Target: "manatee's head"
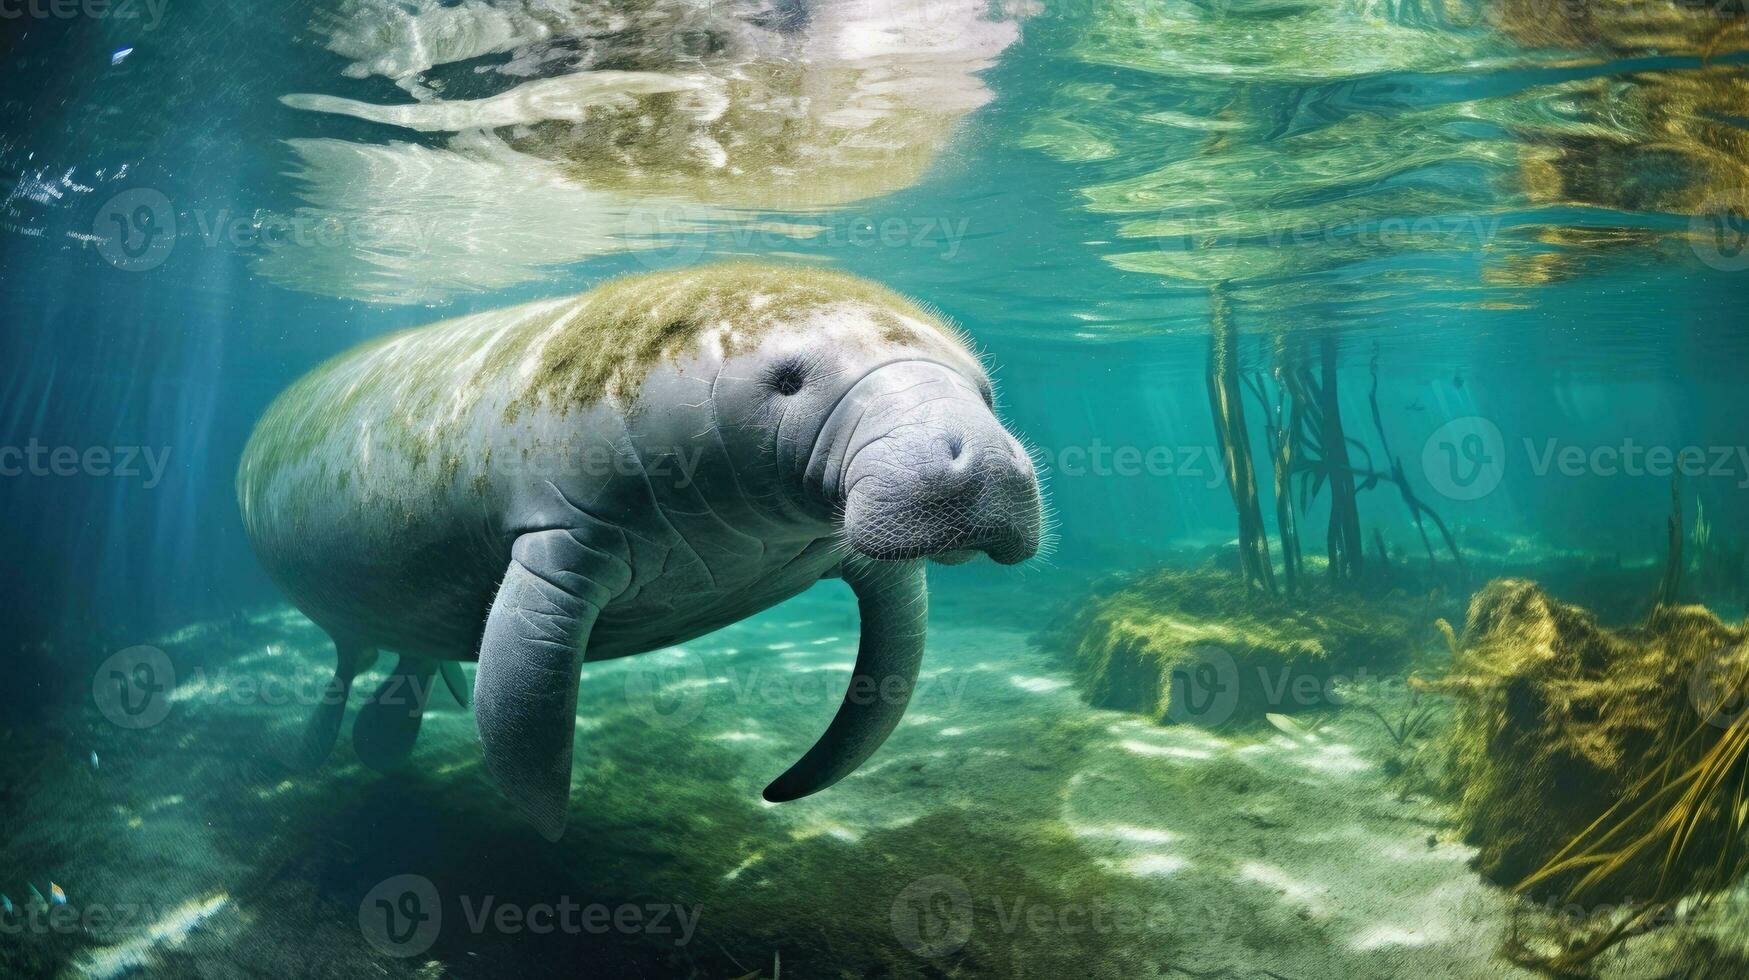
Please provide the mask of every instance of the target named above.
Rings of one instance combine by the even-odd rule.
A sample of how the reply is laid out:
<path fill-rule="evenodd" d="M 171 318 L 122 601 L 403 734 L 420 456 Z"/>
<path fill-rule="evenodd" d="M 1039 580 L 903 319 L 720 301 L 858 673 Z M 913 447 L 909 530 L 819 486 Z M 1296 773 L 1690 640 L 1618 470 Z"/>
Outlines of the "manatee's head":
<path fill-rule="evenodd" d="M 726 361 L 717 401 L 746 406 L 727 421 L 775 434 L 771 455 L 799 508 L 832 522 L 851 551 L 875 560 L 933 559 L 956 564 L 982 553 L 1003 564 L 1020 563 L 1037 553 L 1041 535 L 1041 495 L 1032 460 L 1020 442 L 997 420 L 991 383 L 984 367 L 954 330 L 927 310 L 877 286 L 845 276 L 813 272 L 804 275 L 827 296 Z"/>
<path fill-rule="evenodd" d="M 1022 445 L 995 417 L 990 385 L 982 370 L 938 360 L 906 359 L 878 366 L 850 388 L 826 424 L 818 444 L 824 452 L 829 495 L 841 501 L 844 540 L 857 553 L 880 561 L 930 557 L 950 564 L 965 561 L 981 551 L 1003 565 L 1030 559 L 1039 548 L 1041 528 L 1040 491 L 1032 462 Z"/>

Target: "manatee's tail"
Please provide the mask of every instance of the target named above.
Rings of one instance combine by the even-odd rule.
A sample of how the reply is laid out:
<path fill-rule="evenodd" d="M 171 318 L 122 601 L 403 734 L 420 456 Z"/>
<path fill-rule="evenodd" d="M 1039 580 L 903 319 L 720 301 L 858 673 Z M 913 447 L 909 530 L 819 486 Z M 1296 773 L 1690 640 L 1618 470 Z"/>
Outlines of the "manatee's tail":
<path fill-rule="evenodd" d="M 401 655 L 393 670 L 359 713 L 353 725 L 353 746 L 360 760 L 373 769 L 386 772 L 399 767 L 411 754 L 434 683 L 438 668 L 437 662 L 426 658 Z"/>
<path fill-rule="evenodd" d="M 331 753 L 337 738 L 354 678 L 371 667 L 376 657 L 376 649 L 335 636 L 334 643 L 337 655 L 336 671 L 326 686 L 315 709 L 307 721 L 302 738 L 288 762 L 294 769 L 306 771 L 317 769 Z"/>

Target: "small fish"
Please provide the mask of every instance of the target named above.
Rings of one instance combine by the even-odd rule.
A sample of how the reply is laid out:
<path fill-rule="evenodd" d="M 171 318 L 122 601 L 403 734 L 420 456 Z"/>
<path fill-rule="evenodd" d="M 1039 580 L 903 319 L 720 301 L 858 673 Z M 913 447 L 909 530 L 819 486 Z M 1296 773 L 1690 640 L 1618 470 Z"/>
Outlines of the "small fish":
<path fill-rule="evenodd" d="M 1295 738 L 1311 740 L 1316 740 L 1316 732 L 1322 723 L 1315 723 L 1308 726 L 1291 717 L 1276 713 L 1266 713 L 1265 718 L 1273 727 L 1285 734 Z"/>
<path fill-rule="evenodd" d="M 2 893 L 0 893 L 0 914 L 9 917 L 14 913 L 15 908 L 10 898 Z"/>
<path fill-rule="evenodd" d="M 113 53 L 111 57 L 111 62 L 112 66 L 119 65 L 131 55 L 134 51 L 134 47 L 127 47 L 118 50 Z"/>
<path fill-rule="evenodd" d="M 100 768 L 99 758 L 96 752 L 92 751 L 89 759 L 91 767 L 94 771 Z"/>
<path fill-rule="evenodd" d="M 50 884 L 50 900 L 53 904 L 58 906 L 67 904 L 67 897 L 63 889 L 57 884 L 51 881 Z"/>
<path fill-rule="evenodd" d="M 33 883 L 27 883 L 31 896 L 31 902 L 28 907 L 32 910 L 37 911 L 46 911 L 48 907 L 47 901 L 38 890 Z"/>

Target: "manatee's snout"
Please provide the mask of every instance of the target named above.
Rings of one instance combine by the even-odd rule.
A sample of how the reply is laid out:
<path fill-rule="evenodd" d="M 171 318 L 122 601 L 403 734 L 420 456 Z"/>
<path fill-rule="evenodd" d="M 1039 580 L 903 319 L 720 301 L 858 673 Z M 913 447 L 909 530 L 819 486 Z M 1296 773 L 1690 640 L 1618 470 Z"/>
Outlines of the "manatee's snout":
<path fill-rule="evenodd" d="M 1032 461 L 1020 443 L 998 421 L 978 388 L 956 372 L 934 364 L 908 364 L 881 369 L 856 430 L 856 448 L 845 469 L 844 526 L 851 548 L 872 559 L 897 560 L 930 557 L 953 564 L 983 552 L 1001 564 L 1015 564 L 1035 555 L 1040 541 L 1041 509 L 1039 489 Z"/>

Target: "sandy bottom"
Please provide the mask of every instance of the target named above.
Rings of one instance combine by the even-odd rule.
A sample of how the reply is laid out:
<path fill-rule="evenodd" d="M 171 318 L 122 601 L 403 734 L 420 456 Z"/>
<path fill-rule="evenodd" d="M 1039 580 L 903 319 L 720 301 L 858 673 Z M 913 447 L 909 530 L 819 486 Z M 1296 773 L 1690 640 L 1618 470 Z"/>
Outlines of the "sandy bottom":
<path fill-rule="evenodd" d="M 345 735 L 325 769 L 301 776 L 280 765 L 332 660 L 325 637 L 290 608 L 190 627 L 158 640 L 175 673 L 163 719 L 137 729 L 114 723 L 93 703 L 51 730 L 8 733 L 0 889 L 22 910 L 55 881 L 68 903 L 10 926 L 0 941 L 0 975 L 53 977 L 1042 976 L 1250 978 L 1524 977 L 1499 955 L 1508 935 L 1545 932 L 1549 916 L 1477 878 L 1443 808 L 1386 774 L 1396 748 L 1379 719 L 1352 704 L 1307 716 L 1310 733 L 1167 728 L 1083 706 L 1057 658 L 1031 641 L 1033 623 L 1001 616 L 1015 598 L 940 591 L 924 680 L 901 727 L 868 766 L 827 793 L 781 807 L 762 803 L 759 790 L 808 747 L 835 711 L 856 650 L 854 601 L 835 583 L 687 647 L 588 667 L 582 687 L 571 817 L 565 838 L 548 845 L 517 819 L 483 775 L 471 717 L 438 689 L 411 766 L 386 777 L 360 767 Z M 1676 928 L 1632 939 L 1600 964 L 1608 977 L 1675 975 Z M 1388 718 L 1402 712 L 1407 688 L 1383 683 L 1364 696 Z M 1713 930 L 1742 903 L 1724 902 L 1709 913 Z"/>

